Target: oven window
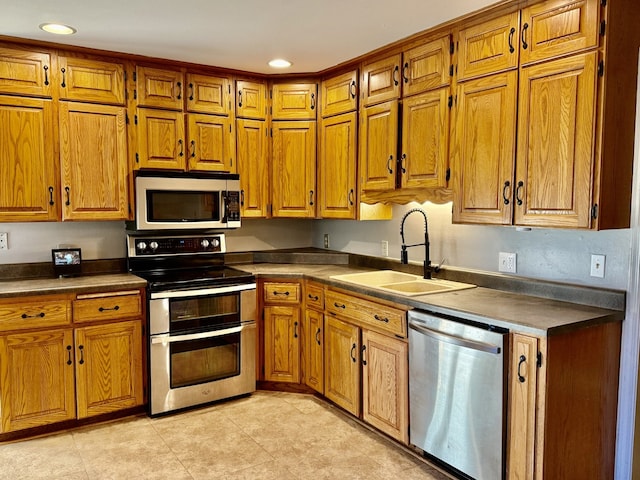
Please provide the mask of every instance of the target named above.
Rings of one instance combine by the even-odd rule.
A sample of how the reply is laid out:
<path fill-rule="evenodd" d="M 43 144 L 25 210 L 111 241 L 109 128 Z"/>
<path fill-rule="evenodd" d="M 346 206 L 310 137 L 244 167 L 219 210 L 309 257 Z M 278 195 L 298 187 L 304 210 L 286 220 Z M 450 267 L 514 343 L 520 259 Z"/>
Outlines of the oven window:
<path fill-rule="evenodd" d="M 236 324 L 240 323 L 239 304 L 240 294 L 236 293 L 212 296 L 194 297 L 174 299 L 170 300 L 170 333 L 192 330 L 202 331 L 201 330 Z"/>
<path fill-rule="evenodd" d="M 167 191 L 149 190 L 147 193 L 147 205 L 148 207 L 147 218 L 149 222 L 177 222 L 220 221 L 220 192 L 202 191 Z"/>
<path fill-rule="evenodd" d="M 170 363 L 171 375 L 170 382 L 171 388 L 178 388 L 210 382 L 240 375 L 240 332 L 217 337 L 172 343 L 170 347 Z"/>

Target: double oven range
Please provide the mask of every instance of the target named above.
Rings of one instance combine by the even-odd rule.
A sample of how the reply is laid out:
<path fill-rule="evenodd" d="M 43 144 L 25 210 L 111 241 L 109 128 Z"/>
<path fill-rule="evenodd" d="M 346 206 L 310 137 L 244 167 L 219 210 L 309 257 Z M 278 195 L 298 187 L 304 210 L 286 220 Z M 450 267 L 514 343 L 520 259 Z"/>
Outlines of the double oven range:
<path fill-rule="evenodd" d="M 224 266 L 225 238 L 223 233 L 199 233 L 177 235 L 132 233 L 127 236 L 128 266 L 130 272 L 147 280 L 149 412 L 151 416 L 255 391 L 256 381 L 255 361 L 256 341 L 256 284 L 254 275 Z"/>

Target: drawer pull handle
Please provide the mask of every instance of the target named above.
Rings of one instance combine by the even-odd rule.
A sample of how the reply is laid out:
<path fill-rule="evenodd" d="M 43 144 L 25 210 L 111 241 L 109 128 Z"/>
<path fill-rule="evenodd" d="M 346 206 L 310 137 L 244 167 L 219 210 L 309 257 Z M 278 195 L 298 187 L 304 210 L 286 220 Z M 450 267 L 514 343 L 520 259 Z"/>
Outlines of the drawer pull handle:
<path fill-rule="evenodd" d="M 298 334 L 297 332 L 298 326 L 298 322 L 296 322 L 298 321 L 294 322 L 294 338 L 298 338 Z"/>
<path fill-rule="evenodd" d="M 83 351 L 84 347 L 83 345 L 79 345 L 79 348 L 78 346 L 80 353 L 80 359 L 79 364 L 84 364 L 84 358 Z"/>
<path fill-rule="evenodd" d="M 99 312 L 110 311 L 110 310 L 117 311 L 120 309 L 119 305 L 114 306 L 116 307 L 111 308 L 99 307 Z"/>
<path fill-rule="evenodd" d="M 40 312 L 40 313 L 33 315 L 28 315 L 25 313 L 24 312 L 21 316 L 22 319 L 35 318 L 41 318 L 45 317 L 45 313 L 44 312 Z"/>
<path fill-rule="evenodd" d="M 313 296 L 315 295 L 308 294 L 308 298 L 314 301 L 318 301 L 319 299 L 319 297 L 317 296 Z"/>
<path fill-rule="evenodd" d="M 273 291 L 273 295 L 276 296 L 280 295 L 289 296 L 290 294 L 290 292 L 288 291 L 283 292 Z"/>
<path fill-rule="evenodd" d="M 318 345 L 321 345 L 321 342 L 319 336 L 321 332 L 321 330 L 322 329 L 318 328 L 315 337 L 315 339 Z"/>
<path fill-rule="evenodd" d="M 355 356 L 354 357 L 354 352 L 355 352 L 357 347 L 355 343 L 353 343 L 350 353 L 351 358 L 354 363 L 356 363 L 357 360 Z"/>
<path fill-rule="evenodd" d="M 334 306 L 338 308 L 345 309 L 346 309 L 346 305 L 344 304 L 339 304 L 336 302 L 334 302 Z"/>
<path fill-rule="evenodd" d="M 518 380 L 520 383 L 524 383 L 525 381 L 525 377 L 521 375 L 521 374 L 520 370 L 523 363 L 526 362 L 526 357 L 525 355 L 521 355 L 519 358 L 518 368 L 517 369 L 517 374 Z"/>
<path fill-rule="evenodd" d="M 362 364 L 364 366 L 368 365 L 367 364 L 367 362 L 365 358 L 366 346 L 367 345 L 363 345 L 361 350 Z"/>
<path fill-rule="evenodd" d="M 195 140 L 191 140 L 190 145 L 191 143 L 191 157 L 194 158 L 196 157 L 196 144 Z"/>
<path fill-rule="evenodd" d="M 374 317 L 376 320 L 381 321 L 387 323 L 389 323 L 389 319 L 386 317 L 382 317 L 376 314 L 375 313 Z"/>
<path fill-rule="evenodd" d="M 68 364 L 66 365 L 71 365 L 72 363 L 71 355 L 71 351 L 72 347 L 69 345 L 67 345 L 66 349 L 68 353 L 68 359 L 66 363 Z"/>

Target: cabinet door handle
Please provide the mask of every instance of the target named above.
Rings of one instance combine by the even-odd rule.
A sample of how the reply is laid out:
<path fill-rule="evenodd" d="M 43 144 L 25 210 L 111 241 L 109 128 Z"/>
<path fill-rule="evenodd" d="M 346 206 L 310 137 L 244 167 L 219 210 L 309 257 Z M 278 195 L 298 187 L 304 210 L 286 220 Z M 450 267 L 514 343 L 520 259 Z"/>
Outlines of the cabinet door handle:
<path fill-rule="evenodd" d="M 183 97 L 181 97 L 182 91 L 182 84 L 181 82 L 177 82 L 176 86 L 177 84 L 178 93 L 176 98 L 179 100 Z"/>
<path fill-rule="evenodd" d="M 240 193 L 241 197 L 241 206 L 244 206 L 245 199 L 245 195 L 244 190 L 243 188 Z"/>
<path fill-rule="evenodd" d="M 242 108 L 242 90 L 238 90 L 238 107 Z"/>
<path fill-rule="evenodd" d="M 357 92 L 355 79 L 350 85 L 350 89 L 351 97 L 355 99 Z"/>
<path fill-rule="evenodd" d="M 503 191 L 502 193 L 503 199 L 504 204 L 507 205 L 511 202 L 510 201 L 507 195 L 507 190 L 509 189 L 510 185 L 510 180 L 509 182 L 508 180 L 504 182 Z"/>
<path fill-rule="evenodd" d="M 196 144 L 195 140 L 193 140 L 190 142 L 191 146 L 191 157 L 194 158 L 196 157 Z"/>
<path fill-rule="evenodd" d="M 65 205 L 68 206 L 70 205 L 70 187 L 66 186 L 65 185 L 66 199 Z"/>
<path fill-rule="evenodd" d="M 194 87 L 193 83 L 189 83 L 189 87 L 190 91 L 189 100 L 192 101 L 193 101 L 194 97 Z"/>
<path fill-rule="evenodd" d="M 367 365 L 367 362 L 365 358 L 366 346 L 367 345 L 363 345 L 361 349 L 362 365 L 365 366 Z"/>
<path fill-rule="evenodd" d="M 315 94 L 313 93 L 311 93 L 311 102 L 310 109 L 313 110 L 315 109 Z"/>
<path fill-rule="evenodd" d="M 348 194 L 348 197 L 349 205 L 354 205 L 354 190 L 352 189 L 351 188 Z"/>
<path fill-rule="evenodd" d="M 395 86 L 399 86 L 399 82 L 397 78 L 397 74 L 399 71 L 399 67 L 400 66 L 396 65 L 393 71 L 393 81 Z"/>
<path fill-rule="evenodd" d="M 298 326 L 298 322 L 296 322 L 298 321 L 294 322 L 294 338 L 298 338 L 298 334 L 297 332 Z"/>
<path fill-rule="evenodd" d="M 50 68 L 46 65 L 44 66 L 43 66 L 45 78 L 44 85 L 47 86 L 49 85 L 48 74 L 48 70 Z"/>
<path fill-rule="evenodd" d="M 520 198 L 520 193 L 524 186 L 524 182 L 523 181 L 519 181 L 517 185 L 516 192 L 516 202 L 518 206 L 521 206 L 523 203 L 523 201 L 521 197 Z"/>
<path fill-rule="evenodd" d="M 409 83 L 409 78 L 407 74 L 407 73 L 409 69 L 409 63 L 407 62 L 406 61 L 403 67 L 403 71 L 402 74 L 405 85 L 407 83 Z"/>
<path fill-rule="evenodd" d="M 526 23 L 523 25 L 522 32 L 522 48 L 526 50 L 528 48 L 528 44 L 526 40 L 526 32 L 529 27 L 528 23 Z"/>
<path fill-rule="evenodd" d="M 406 173 L 406 169 L 403 165 L 406 159 L 406 154 L 403 153 L 400 159 L 400 167 L 401 171 L 403 174 Z"/>
<path fill-rule="evenodd" d="M 54 188 L 51 186 L 49 186 L 48 189 L 50 198 L 49 205 L 52 206 L 54 205 L 54 201 L 53 196 Z"/>
<path fill-rule="evenodd" d="M 356 350 L 357 346 L 354 342 L 353 344 L 350 353 L 351 358 L 354 363 L 358 362 L 357 361 L 356 357 L 355 357 L 354 353 Z"/>
<path fill-rule="evenodd" d="M 71 345 L 67 345 L 66 349 L 68 354 L 68 359 L 66 363 L 68 364 L 66 365 L 70 365 L 72 364 L 71 353 L 72 348 Z"/>
<path fill-rule="evenodd" d="M 115 305 L 115 306 L 111 308 L 107 307 L 99 307 L 98 311 L 100 312 L 109 311 L 117 311 L 120 309 L 119 305 Z"/>
<path fill-rule="evenodd" d="M 179 156 L 179 157 L 183 157 L 184 155 L 184 149 L 183 140 L 181 139 L 177 141 L 180 147 Z"/>
<path fill-rule="evenodd" d="M 346 305 L 344 304 L 339 304 L 336 302 L 334 302 L 334 306 L 337 308 L 346 309 Z"/>
<path fill-rule="evenodd" d="M 387 165 L 388 173 L 391 174 L 393 173 L 393 171 L 391 167 L 391 163 L 393 162 L 393 155 L 390 155 L 387 161 Z"/>
<path fill-rule="evenodd" d="M 23 319 L 37 318 L 41 318 L 45 317 L 45 313 L 44 312 L 40 312 L 40 313 L 32 315 L 29 315 L 25 313 L 22 314 L 21 317 Z"/>
<path fill-rule="evenodd" d="M 525 355 L 520 355 L 517 370 L 517 374 L 518 380 L 521 384 L 525 382 L 525 377 L 521 375 L 521 371 L 520 371 L 522 364 L 526 362 L 526 360 L 527 360 Z"/>
<path fill-rule="evenodd" d="M 80 358 L 79 363 L 80 365 L 84 364 L 84 355 L 83 353 L 84 347 L 83 345 L 79 345 Z"/>
<path fill-rule="evenodd" d="M 513 37 L 515 33 L 516 29 L 513 27 L 512 27 L 509 34 L 508 41 L 509 49 L 510 53 L 514 53 L 515 49 L 513 45 Z"/>
<path fill-rule="evenodd" d="M 385 323 L 389 323 L 389 319 L 386 317 L 382 317 L 377 314 L 375 314 L 374 317 L 377 321 L 380 321 Z"/>
<path fill-rule="evenodd" d="M 62 88 L 66 88 L 66 82 L 65 78 L 66 70 L 65 68 L 61 68 L 62 78 L 61 86 Z"/>
<path fill-rule="evenodd" d="M 312 190 L 310 190 L 310 196 L 309 205 L 312 206 L 314 205 L 313 199 L 314 193 L 314 191 Z"/>
<path fill-rule="evenodd" d="M 315 339 L 318 345 L 319 345 L 320 347 L 321 343 L 319 336 L 321 332 L 321 330 L 319 327 L 316 332 Z"/>

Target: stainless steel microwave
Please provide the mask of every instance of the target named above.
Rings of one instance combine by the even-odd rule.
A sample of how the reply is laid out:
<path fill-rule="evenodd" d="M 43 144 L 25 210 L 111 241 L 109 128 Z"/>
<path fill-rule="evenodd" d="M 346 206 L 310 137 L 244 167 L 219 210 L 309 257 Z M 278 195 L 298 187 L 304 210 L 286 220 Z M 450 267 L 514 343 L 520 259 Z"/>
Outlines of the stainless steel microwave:
<path fill-rule="evenodd" d="M 171 172 L 152 170 L 141 170 L 136 173 L 135 182 L 135 230 L 166 230 L 221 229 L 236 228 L 241 226 L 240 211 L 240 184 L 238 175 L 226 173 L 203 173 Z"/>

